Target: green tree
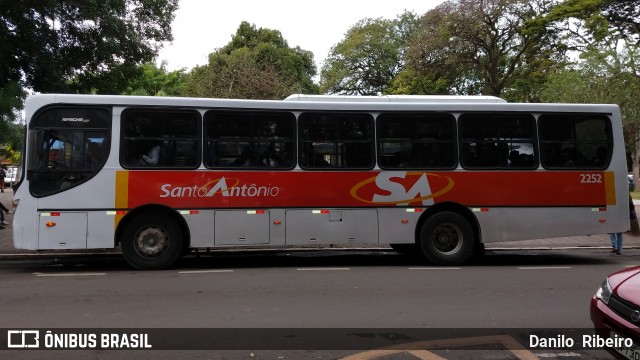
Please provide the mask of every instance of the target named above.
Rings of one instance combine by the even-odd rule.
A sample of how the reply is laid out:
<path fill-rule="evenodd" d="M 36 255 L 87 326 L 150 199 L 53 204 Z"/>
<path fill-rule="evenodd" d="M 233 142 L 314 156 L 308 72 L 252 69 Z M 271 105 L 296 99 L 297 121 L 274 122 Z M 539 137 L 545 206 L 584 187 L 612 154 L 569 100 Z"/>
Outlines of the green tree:
<path fill-rule="evenodd" d="M 550 33 L 556 34 L 561 41 L 562 45 L 574 50 L 583 51 L 587 48 L 603 41 L 607 42 L 612 38 L 635 44 L 640 41 L 640 3 L 635 0 L 567 0 L 558 4 L 546 13 L 530 22 L 529 26 L 538 29 L 545 28 Z"/>
<path fill-rule="evenodd" d="M 640 147 L 638 143 L 640 139 L 640 87 L 640 79 L 636 68 L 640 54 L 640 44 L 621 49 L 592 48 L 582 54 L 582 60 L 569 69 L 561 70 L 550 76 L 542 91 L 542 100 L 548 102 L 589 103 L 610 103 L 619 105 L 621 111 L 627 151 L 631 160 L 631 167 L 634 174 L 634 180 L 638 189 L 638 174 L 640 167 Z"/>
<path fill-rule="evenodd" d="M 16 121 L 2 121 L 0 124 L 0 147 L 0 159 L 7 159 L 13 164 L 18 164 L 20 161 L 21 152 L 23 147 L 24 131 L 24 126 Z"/>
<path fill-rule="evenodd" d="M 373 95 L 386 92 L 394 79 L 402 70 L 406 48 L 418 25 L 418 20 L 415 14 L 406 12 L 393 20 L 380 18 L 374 19 L 367 18 L 360 21 L 348 30 L 344 39 L 332 47 L 321 71 L 320 84 L 321 92 L 334 94 L 357 95 Z"/>
<path fill-rule="evenodd" d="M 408 51 L 407 66 L 426 79 L 422 83 L 428 85 L 424 90 L 433 90 L 437 93 L 504 96 L 512 100 L 528 101 L 536 99 L 536 94 L 531 92 L 536 87 L 523 79 L 540 79 L 564 59 L 563 49 L 555 46 L 553 34 L 542 28 L 529 28 L 528 22 L 546 12 L 552 5 L 551 0 L 458 0 L 446 2 L 425 14 L 421 20 L 421 26 Z"/>
<path fill-rule="evenodd" d="M 170 72 L 166 71 L 166 62 L 163 62 L 159 68 L 153 63 L 148 63 L 142 64 L 139 68 L 140 71 L 139 75 L 129 80 L 127 88 L 123 93 L 125 95 L 160 96 L 183 96 L 186 91 L 186 77 L 184 69 Z"/>
<path fill-rule="evenodd" d="M 186 93 L 190 96 L 228 98 L 281 99 L 293 93 L 306 93 L 315 94 L 319 92 L 317 86 L 313 83 L 312 78 L 316 73 L 312 52 L 304 50 L 299 47 L 290 48 L 280 32 L 272 29 L 259 28 L 246 22 L 242 22 L 229 44 L 210 54 L 208 64 L 196 67 L 187 75 Z"/>
<path fill-rule="evenodd" d="M 13 163 L 19 163 L 19 152 L 22 148 L 23 138 L 23 127 L 18 123 L 19 117 L 19 111 L 22 107 L 23 100 L 26 96 L 26 92 L 21 88 L 19 84 L 15 82 L 10 82 L 0 89 L 0 149 L 3 149 L 0 153 L 0 158 L 8 159 Z"/>
<path fill-rule="evenodd" d="M 120 93 L 125 87 L 114 89 L 114 85 L 124 86 L 128 77 L 138 64 L 151 61 L 156 56 L 161 43 L 172 39 L 170 26 L 179 0 L 43 0 L 39 1 L 3 1 L 0 7 L 0 82 L 0 89 L 4 89 L 10 84 L 18 84 L 38 92 L 99 92 Z"/>

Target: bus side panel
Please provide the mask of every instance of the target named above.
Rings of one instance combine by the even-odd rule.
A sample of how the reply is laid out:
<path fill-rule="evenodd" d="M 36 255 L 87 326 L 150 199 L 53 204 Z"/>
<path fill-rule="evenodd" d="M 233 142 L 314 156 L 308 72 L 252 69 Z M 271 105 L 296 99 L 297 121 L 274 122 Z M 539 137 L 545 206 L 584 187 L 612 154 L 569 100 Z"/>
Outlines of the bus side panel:
<path fill-rule="evenodd" d="M 286 215 L 286 209 L 270 209 L 270 218 L 271 222 L 270 227 L 270 245 L 286 245 L 286 227 L 285 223 Z"/>
<path fill-rule="evenodd" d="M 287 245 L 345 244 L 378 244 L 378 211 L 371 209 L 361 210 L 343 209 L 321 210 L 292 210 L 286 212 L 286 241 Z"/>
<path fill-rule="evenodd" d="M 480 233 L 479 235 L 481 243 L 487 243 L 504 241 L 501 225 L 501 220 L 503 215 L 504 209 L 495 207 L 487 208 L 481 208 L 475 207 L 470 209 L 477 219 Z"/>
<path fill-rule="evenodd" d="M 268 210 L 226 210 L 215 212 L 215 245 L 248 245 L 269 244 L 269 234 L 270 214 Z"/>
<path fill-rule="evenodd" d="M 57 227 L 71 229 L 73 221 L 81 221 L 67 219 L 65 214 L 82 213 L 85 224 L 74 227 L 73 234 L 69 240 L 79 236 L 83 237 L 82 246 L 71 245 L 71 241 L 55 240 L 56 236 L 48 238 L 50 232 L 43 228 L 43 224 L 47 222 L 41 218 L 38 232 L 40 237 L 38 247 L 40 249 L 65 248 L 58 246 L 52 248 L 49 242 L 56 241 L 60 244 L 67 242 L 66 248 L 114 248 L 115 220 L 113 209 L 115 202 L 115 188 L 113 184 L 113 171 L 109 169 L 103 169 L 92 179 L 78 186 L 60 193 L 36 199 L 39 216 L 46 214 L 60 214 L 60 216 L 52 216 L 51 221 L 55 222 Z M 67 232 L 60 229 L 61 233 Z M 79 245 L 78 241 L 72 242 Z"/>
<path fill-rule="evenodd" d="M 402 207 L 404 208 L 383 208 L 378 210 L 379 218 L 379 224 L 380 244 L 390 244 L 415 243 L 416 228 L 420 217 L 423 213 L 422 211 L 418 211 Z"/>
<path fill-rule="evenodd" d="M 211 210 L 200 210 L 193 213 L 183 214 L 183 215 L 188 227 L 190 235 L 190 246 L 194 248 L 203 247 L 214 247 L 214 235 L 215 227 L 214 223 L 215 211 Z"/>
<path fill-rule="evenodd" d="M 38 215 L 38 249 L 83 249 L 87 247 L 87 225 L 88 221 L 86 212 L 40 212 Z"/>
<path fill-rule="evenodd" d="M 115 230 L 114 223 L 114 215 L 112 215 L 106 211 L 89 211 L 88 214 L 87 248 L 91 249 L 108 248 L 114 248 L 114 243 Z"/>
<path fill-rule="evenodd" d="M 560 207 L 546 208 L 536 207 L 534 208 L 509 208 L 505 209 L 503 217 L 503 227 L 504 241 L 508 241 L 549 238 L 571 236 L 600 234 L 607 233 L 606 223 L 607 213 L 604 208 L 578 207 Z"/>

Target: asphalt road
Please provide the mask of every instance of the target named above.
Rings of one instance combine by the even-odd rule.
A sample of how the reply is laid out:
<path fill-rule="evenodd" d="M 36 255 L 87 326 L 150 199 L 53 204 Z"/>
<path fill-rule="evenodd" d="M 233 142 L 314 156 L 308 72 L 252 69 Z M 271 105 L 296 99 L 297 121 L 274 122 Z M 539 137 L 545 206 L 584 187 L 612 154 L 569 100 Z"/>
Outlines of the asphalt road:
<path fill-rule="evenodd" d="M 512 339 L 535 328 L 556 332 L 568 330 L 587 331 L 591 328 L 588 312 L 588 302 L 606 274 L 636 264 L 640 249 L 631 249 L 622 256 L 612 256 L 604 249 L 561 250 L 496 250 L 459 268 L 430 267 L 415 259 L 388 251 L 369 250 L 253 252 L 219 253 L 198 259 L 187 257 L 171 270 L 147 272 L 132 271 L 119 256 L 81 256 L 0 261 L 0 318 L 4 328 L 56 329 L 61 328 L 104 328 L 179 329 L 175 337 L 209 336 L 203 329 L 244 329 L 237 337 L 246 336 L 246 349 L 195 351 L 175 350 L 134 352 L 134 357 L 161 359 L 186 358 L 268 358 L 272 359 L 365 358 L 387 354 L 381 358 L 466 359 L 540 359 L 559 356 L 586 359 L 608 358 L 603 351 L 513 350 L 514 346 L 496 340 L 505 334 Z M 334 349 L 322 329 L 357 329 L 366 337 L 375 337 L 384 332 L 398 334 L 423 345 L 425 340 L 417 336 L 402 335 L 413 329 L 434 329 L 443 333 L 436 344 L 445 348 L 398 353 L 361 351 L 342 347 Z M 306 336 L 316 336 L 307 349 L 260 350 L 260 329 L 285 329 L 303 340 L 306 330 L 321 330 Z M 10 351 L 10 358 L 124 358 L 128 351 Z M 480 337 L 489 344 L 474 344 Z M 446 329 L 458 329 L 450 334 Z"/>

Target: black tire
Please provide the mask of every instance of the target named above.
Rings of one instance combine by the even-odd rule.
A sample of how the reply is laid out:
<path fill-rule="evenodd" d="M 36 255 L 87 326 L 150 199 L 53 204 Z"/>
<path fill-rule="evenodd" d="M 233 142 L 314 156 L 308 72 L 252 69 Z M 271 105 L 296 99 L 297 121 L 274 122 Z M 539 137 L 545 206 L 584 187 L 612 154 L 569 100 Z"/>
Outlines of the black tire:
<path fill-rule="evenodd" d="M 134 218 L 126 226 L 122 235 L 121 247 L 124 258 L 130 265 L 139 270 L 146 270 L 165 269 L 172 265 L 181 254 L 184 248 L 183 241 L 183 235 L 177 223 L 171 216 L 160 213 L 145 213 Z"/>
<path fill-rule="evenodd" d="M 391 248 L 395 251 L 404 255 L 414 256 L 417 252 L 417 249 L 416 244 L 389 244 Z"/>
<path fill-rule="evenodd" d="M 459 265 L 465 262 L 471 254 L 474 248 L 475 238 L 473 230 L 471 226 L 465 218 L 458 214 L 453 212 L 440 212 L 430 216 L 423 225 L 420 231 L 418 242 L 418 248 L 423 257 L 427 259 L 431 264 L 442 266 L 452 266 Z"/>

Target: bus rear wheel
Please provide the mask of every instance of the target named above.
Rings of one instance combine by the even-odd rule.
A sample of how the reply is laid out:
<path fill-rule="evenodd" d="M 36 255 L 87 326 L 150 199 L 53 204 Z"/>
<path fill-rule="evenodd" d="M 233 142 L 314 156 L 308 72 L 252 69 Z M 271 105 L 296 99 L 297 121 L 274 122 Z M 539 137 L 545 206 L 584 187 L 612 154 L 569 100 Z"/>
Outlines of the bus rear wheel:
<path fill-rule="evenodd" d="M 121 245 L 122 252 L 125 259 L 130 265 L 139 270 L 165 269 L 173 264 L 183 251 L 183 237 L 180 228 L 174 219 L 166 214 L 158 213 L 147 213 L 138 216 L 131 220 L 126 226 L 124 230 Z"/>
<path fill-rule="evenodd" d="M 431 263 L 435 265 L 450 266 L 460 265 L 466 261 L 473 251 L 475 241 L 472 227 L 464 217 L 456 213 L 447 211 L 437 213 L 429 217 L 424 223 L 420 231 L 418 242 L 418 248 L 423 257 Z"/>

